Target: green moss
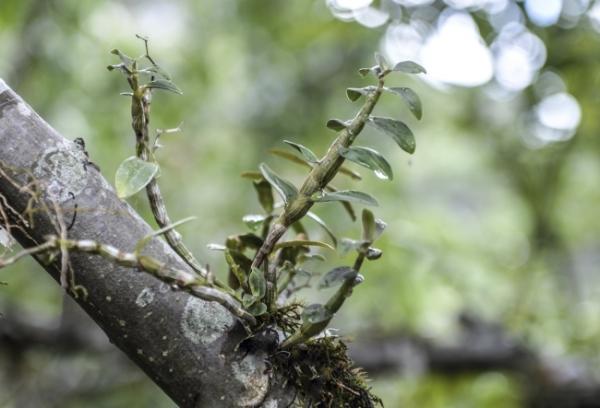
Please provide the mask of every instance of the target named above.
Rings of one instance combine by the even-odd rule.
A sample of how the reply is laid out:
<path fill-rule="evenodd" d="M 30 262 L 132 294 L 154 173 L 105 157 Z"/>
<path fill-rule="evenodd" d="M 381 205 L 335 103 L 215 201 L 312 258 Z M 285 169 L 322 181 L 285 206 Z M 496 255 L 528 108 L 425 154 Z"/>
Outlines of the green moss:
<path fill-rule="evenodd" d="M 301 406 L 324 407 L 350 407 L 355 408 L 383 406 L 382 402 L 377 396 L 373 395 L 366 383 L 367 379 L 363 371 L 354 365 L 347 355 L 347 347 L 341 339 L 332 337 L 323 337 L 292 347 L 288 350 L 276 352 L 271 358 L 274 371 L 284 376 L 297 392 L 296 400 Z"/>

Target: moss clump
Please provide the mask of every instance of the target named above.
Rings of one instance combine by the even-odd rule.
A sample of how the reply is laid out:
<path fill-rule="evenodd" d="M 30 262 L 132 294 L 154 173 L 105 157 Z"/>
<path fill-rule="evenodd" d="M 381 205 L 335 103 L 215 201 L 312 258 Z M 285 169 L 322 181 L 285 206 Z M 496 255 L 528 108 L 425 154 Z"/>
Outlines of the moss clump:
<path fill-rule="evenodd" d="M 320 407 L 333 407 L 370 408 L 378 405 L 383 406 L 381 399 L 371 393 L 370 389 L 366 384 L 366 376 L 360 368 L 353 366 L 353 362 L 347 357 L 347 347 L 341 339 L 333 337 L 322 337 L 305 343 L 294 346 L 286 350 L 280 350 L 271 356 L 271 362 L 274 370 L 282 374 L 297 391 L 297 401 L 301 406 Z"/>

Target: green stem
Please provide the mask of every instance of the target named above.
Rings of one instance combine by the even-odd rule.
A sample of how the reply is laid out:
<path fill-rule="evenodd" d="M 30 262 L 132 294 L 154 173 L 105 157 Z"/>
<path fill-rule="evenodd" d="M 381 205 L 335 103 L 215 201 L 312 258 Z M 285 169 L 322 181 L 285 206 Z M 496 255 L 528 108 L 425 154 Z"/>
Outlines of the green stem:
<path fill-rule="evenodd" d="M 345 280 L 341 286 L 325 305 L 325 307 L 331 315 L 331 317 L 321 322 L 315 323 L 311 323 L 305 322 L 298 331 L 284 341 L 281 345 L 282 348 L 288 348 L 294 345 L 306 342 L 307 340 L 323 331 L 329 324 L 335 314 L 341 307 L 347 298 L 351 295 L 356 282 L 355 277 Z M 357 257 L 353 266 L 353 268 L 358 274 L 365 258 L 365 252 L 361 251 Z"/>
<path fill-rule="evenodd" d="M 344 161 L 344 157 L 340 155 L 340 150 L 350 146 L 363 129 L 383 90 L 384 82 L 380 77 L 378 85 L 368 96 L 363 106 L 348 126 L 341 131 L 328 150 L 325 156 L 314 166 L 301 187 L 297 196 L 285 207 L 284 211 L 273 224 L 262 246 L 257 253 L 253 261 L 253 267 L 260 267 L 275 245 L 291 225 L 300 219 L 307 213 L 314 203 L 311 198 L 315 193 L 323 190 L 336 175 Z"/>
<path fill-rule="evenodd" d="M 151 97 L 150 90 L 142 86 L 134 89 L 134 93 L 132 99 L 132 127 L 136 136 L 136 153 L 139 158 L 146 161 L 151 161 L 151 154 L 149 144 L 149 139 L 150 103 Z M 176 253 L 196 272 L 204 279 L 208 278 L 208 273 L 204 267 L 199 263 L 192 253 L 183 242 L 182 237 L 176 230 L 172 229 L 164 233 L 165 238 L 167 242 Z M 167 212 L 163 197 L 155 178 L 145 187 L 152 212 L 159 227 L 164 228 L 173 224 Z M 233 291 L 225 284 L 219 280 L 215 280 L 215 285 L 233 295 Z M 130 82 L 132 86 L 137 85 L 137 75 L 133 74 Z"/>

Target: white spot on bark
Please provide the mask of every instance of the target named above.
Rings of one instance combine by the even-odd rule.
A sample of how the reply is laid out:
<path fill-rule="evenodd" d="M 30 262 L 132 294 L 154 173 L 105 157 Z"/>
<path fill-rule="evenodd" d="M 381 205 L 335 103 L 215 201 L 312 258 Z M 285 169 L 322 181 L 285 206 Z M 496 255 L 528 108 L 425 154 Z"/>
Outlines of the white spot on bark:
<path fill-rule="evenodd" d="M 263 402 L 263 408 L 278 408 L 278 401 L 274 399 L 269 399 Z"/>
<path fill-rule="evenodd" d="M 0 228 L 0 246 L 9 249 L 11 249 L 15 242 L 13 238 L 8 232 L 8 231 L 1 227 Z"/>
<path fill-rule="evenodd" d="M 135 302 L 137 306 L 141 307 L 145 307 L 153 302 L 155 296 L 153 291 L 148 286 L 141 291 L 137 297 Z"/>
<path fill-rule="evenodd" d="M 112 297 L 110 296 L 106 296 L 105 298 L 107 302 L 111 302 L 112 301 Z"/>
<path fill-rule="evenodd" d="M 17 105 L 17 109 L 20 114 L 27 117 L 31 115 L 32 111 L 31 110 L 25 103 L 21 102 L 20 101 Z"/>
<path fill-rule="evenodd" d="M 232 362 L 232 369 L 235 377 L 243 386 L 244 390 L 237 401 L 239 407 L 254 407 L 261 403 L 264 399 L 269 387 L 269 377 L 264 374 L 266 367 L 264 356 L 255 354 L 248 354 L 244 359 L 239 362 Z"/>
<path fill-rule="evenodd" d="M 233 326 L 234 322 L 233 316 L 223 307 L 217 303 L 207 301 L 194 297 L 190 297 L 185 305 L 180 326 L 184 336 L 195 344 L 208 344 L 213 342 L 219 338 L 225 331 Z"/>
<path fill-rule="evenodd" d="M 127 326 L 126 325 L 126 321 L 124 320 L 118 320 L 119 325 L 123 327 Z"/>
<path fill-rule="evenodd" d="M 84 152 L 74 147 L 69 149 L 53 147 L 45 150 L 37 160 L 33 172 L 35 177 L 48 182 L 45 192 L 48 197 L 61 203 L 71 199 L 73 195 L 77 196 L 83 191 L 87 183 L 86 168 L 87 158 Z"/>

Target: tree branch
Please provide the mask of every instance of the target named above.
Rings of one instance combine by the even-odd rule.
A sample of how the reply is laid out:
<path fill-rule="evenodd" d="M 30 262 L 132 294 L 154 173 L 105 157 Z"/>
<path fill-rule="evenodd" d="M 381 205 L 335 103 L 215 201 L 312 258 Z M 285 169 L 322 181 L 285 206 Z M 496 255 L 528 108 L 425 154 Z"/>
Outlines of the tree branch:
<path fill-rule="evenodd" d="M 106 333 L 110 340 L 132 360 L 181 407 L 248 407 L 275 401 L 269 406 L 285 406 L 289 399 L 279 379 L 266 376 L 265 350 L 258 350 L 246 355 L 234 351 L 246 335 L 238 321 L 220 304 L 203 300 L 172 288 L 154 277 L 131 268 L 117 265 L 112 261 L 85 253 L 73 252 L 69 257 L 76 283 L 86 289 L 87 296 L 78 296 L 77 302 Z M 68 238 L 76 240 L 90 239 L 133 253 L 137 242 L 153 231 L 127 203 L 118 198 L 109 184 L 88 161 L 86 155 L 78 145 L 63 138 L 42 119 L 13 91 L 0 78 L 0 166 L 5 176 L 0 175 L 0 193 L 11 207 L 34 222 L 11 229 L 16 238 L 25 249 L 45 242 L 46 236 L 58 233 L 47 209 L 56 202 L 67 220 L 77 218 L 68 232 Z M 145 248 L 145 253 L 174 268 L 192 273 L 191 268 L 160 239 L 153 237 Z M 14 185 L 28 185 L 33 179 L 38 189 L 38 201 L 44 208 L 31 208 L 31 194 Z M 60 277 L 60 259 L 43 266 L 57 281 Z M 19 219 L 11 219 L 17 225 Z"/>

